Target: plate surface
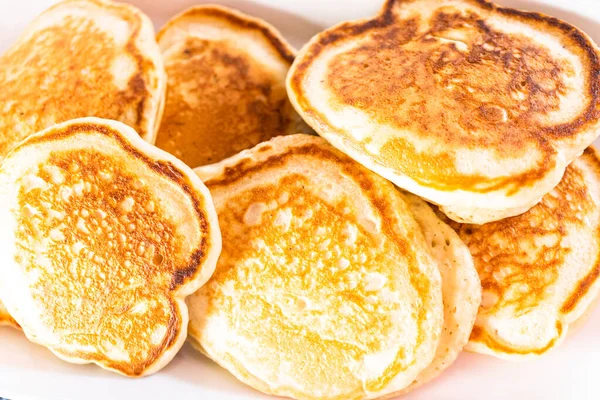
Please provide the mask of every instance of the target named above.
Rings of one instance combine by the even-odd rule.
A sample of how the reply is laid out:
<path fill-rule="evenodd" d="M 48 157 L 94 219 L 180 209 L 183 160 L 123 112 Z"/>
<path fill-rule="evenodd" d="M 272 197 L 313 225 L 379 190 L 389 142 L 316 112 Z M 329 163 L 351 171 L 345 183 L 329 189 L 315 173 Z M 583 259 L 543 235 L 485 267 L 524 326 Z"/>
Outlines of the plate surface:
<path fill-rule="evenodd" d="M 154 376 L 137 380 L 126 379 L 93 366 L 75 366 L 60 361 L 44 348 L 30 344 L 16 329 L 0 328 L 0 396 L 14 399 L 109 399 L 113 400 L 145 398 L 168 399 L 262 399 L 267 397 L 243 385 L 222 369 L 186 345 L 171 364 Z M 468 400 L 473 399 L 501 400 L 508 399 L 600 399 L 600 385 L 598 379 L 600 360 L 600 306 L 591 315 L 587 323 L 569 336 L 563 345 L 539 360 L 525 363 L 511 363 L 476 354 L 464 353 L 439 379 L 402 399 Z M 362 18 L 374 15 L 383 0 L 214 0 L 211 2 L 233 7 L 265 19 L 280 29 L 292 44 L 298 47 L 320 30 L 343 20 Z M 600 44 L 600 0 L 497 0 L 503 5 L 547 13 L 571 22 L 589 34 L 596 42 Z M 0 52 L 9 46 L 32 18 L 58 0 L 32 0 L 18 1 L 0 0 Z M 129 0 L 150 15 L 158 30 L 168 18 L 189 6 L 206 2 L 195 0 Z"/>

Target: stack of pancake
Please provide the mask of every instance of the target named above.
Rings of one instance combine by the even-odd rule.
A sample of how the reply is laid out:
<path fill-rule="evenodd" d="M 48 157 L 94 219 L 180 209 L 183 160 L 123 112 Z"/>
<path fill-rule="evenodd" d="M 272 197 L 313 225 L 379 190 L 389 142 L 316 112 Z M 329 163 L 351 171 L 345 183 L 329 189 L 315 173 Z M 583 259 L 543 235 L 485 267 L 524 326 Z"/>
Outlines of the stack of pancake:
<path fill-rule="evenodd" d="M 91 363 L 133 378 L 155 373 L 171 361 L 188 337 L 192 345 L 245 383 L 265 393 L 301 399 L 367 399 L 399 396 L 432 380 L 450 366 L 463 349 L 511 360 L 533 359 L 556 347 L 588 314 L 600 291 L 600 157 L 590 145 L 600 134 L 600 52 L 583 31 L 549 16 L 500 7 L 484 0 L 388 0 L 376 17 L 340 24 L 316 35 L 298 54 L 269 23 L 220 6 L 196 6 L 172 18 L 155 38 L 149 18 L 131 6 L 104 0 L 67 0 L 42 13 L 0 59 L 0 244 L 0 321 L 21 329 L 27 338 L 71 363 Z"/>

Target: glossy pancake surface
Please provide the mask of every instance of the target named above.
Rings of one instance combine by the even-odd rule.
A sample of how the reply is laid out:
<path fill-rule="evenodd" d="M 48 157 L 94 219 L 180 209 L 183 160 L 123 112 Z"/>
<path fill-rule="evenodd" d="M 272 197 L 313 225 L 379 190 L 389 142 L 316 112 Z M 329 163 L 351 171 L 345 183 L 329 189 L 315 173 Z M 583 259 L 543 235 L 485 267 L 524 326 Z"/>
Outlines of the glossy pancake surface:
<path fill-rule="evenodd" d="M 301 50 L 288 75 L 288 90 L 292 103 L 309 124 L 336 147 L 399 186 L 436 204 L 451 218 L 460 222 L 484 223 L 523 213 L 535 204 L 558 183 L 567 165 L 592 143 L 600 132 L 599 93 L 600 62 L 596 45 L 585 34 L 569 24 L 548 16 L 500 7 L 483 0 L 389 0 L 376 18 L 343 23 L 317 35 Z"/>
<path fill-rule="evenodd" d="M 600 283 L 598 279 L 600 272 L 600 161 L 594 149 L 590 148 L 569 166 L 560 184 L 543 198 L 541 202 L 526 213 L 519 216 L 484 225 L 452 224 L 471 250 L 483 287 L 482 303 L 467 349 L 507 359 L 525 359 L 537 357 L 561 343 L 571 325 L 583 315 L 597 297 Z"/>
<path fill-rule="evenodd" d="M 156 124 L 160 117 L 166 82 L 164 70 L 150 20 L 135 7 L 103 0 L 68 0 L 53 6 L 35 19 L 17 41 L 0 58 L 0 113 L 0 160 L 15 146 L 27 136 L 61 122 L 75 118 L 93 116 L 118 120 L 132 126 L 144 139 L 154 142 Z"/>
<path fill-rule="evenodd" d="M 160 48 L 163 54 L 168 78 L 168 85 L 165 112 L 157 139 L 157 146 L 173 154 L 192 167 L 215 163 L 277 135 L 310 131 L 288 101 L 285 85 L 285 77 L 294 57 L 294 51 L 275 28 L 263 21 L 230 9 L 218 6 L 198 6 L 189 9 L 171 19 L 157 36 Z"/>
<path fill-rule="evenodd" d="M 468 342 L 481 301 L 481 284 L 470 253 L 468 248 L 453 229 L 438 218 L 429 205 L 416 196 L 402 192 L 404 198 L 421 229 L 425 238 L 438 265 L 442 280 L 442 290 L 444 309 L 444 325 L 434 360 L 425 370 L 421 372 L 409 387 L 400 392 L 391 394 L 385 398 L 392 398 L 415 389 L 434 379 L 453 363 Z"/>
<path fill-rule="evenodd" d="M 134 130 L 119 122 L 85 117 L 63 123 L 31 136 L 8 155 L 0 169 L 0 222 L 4 228 L 0 232 L 0 291 L 3 302 L 30 340 L 48 348 L 59 357 L 73 363 L 94 363 L 127 376 L 143 376 L 157 371 L 171 360 L 182 345 L 187 335 L 188 314 L 184 299 L 206 282 L 213 272 L 220 249 L 220 235 L 216 214 L 206 187 L 185 164 L 141 139 Z"/>
<path fill-rule="evenodd" d="M 406 387 L 433 360 L 443 321 L 443 312 L 439 271 L 407 206 L 393 186 L 336 150 L 320 138 L 307 135 L 292 135 L 275 138 L 218 164 L 195 169 L 212 192 L 223 234 L 223 250 L 214 275 L 206 286 L 188 299 L 190 310 L 190 335 L 204 352 L 243 382 L 266 393 L 304 399 L 347 399 L 374 398 Z"/>

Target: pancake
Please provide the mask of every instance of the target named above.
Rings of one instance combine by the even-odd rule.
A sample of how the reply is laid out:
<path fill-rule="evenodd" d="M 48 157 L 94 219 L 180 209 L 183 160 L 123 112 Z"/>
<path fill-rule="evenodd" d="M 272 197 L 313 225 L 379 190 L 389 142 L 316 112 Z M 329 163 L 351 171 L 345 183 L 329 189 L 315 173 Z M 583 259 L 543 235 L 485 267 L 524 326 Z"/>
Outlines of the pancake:
<path fill-rule="evenodd" d="M 444 311 L 444 325 L 434 360 L 416 379 L 409 387 L 400 392 L 392 394 L 386 397 L 391 398 L 411 391 L 434 379 L 453 363 L 468 342 L 481 301 L 481 284 L 470 253 L 468 248 L 453 229 L 439 219 L 431 208 L 422 200 L 416 196 L 404 193 L 404 199 L 409 206 L 424 235 L 426 242 L 430 246 L 432 254 L 436 260 L 441 274 Z"/>
<path fill-rule="evenodd" d="M 9 153 L 0 169 L 0 236 L 0 296 L 9 312 L 21 326 L 28 339 L 46 347 L 63 360 L 74 363 L 92 363 L 127 376 L 137 377 L 152 374 L 167 364 L 182 346 L 187 336 L 188 312 L 184 299 L 207 281 L 214 270 L 220 249 L 220 234 L 216 215 L 209 192 L 192 170 L 179 160 L 147 143 L 131 128 L 119 122 L 94 118 L 82 118 L 59 124 L 31 136 Z"/>
<path fill-rule="evenodd" d="M 528 212 L 519 216 L 483 225 L 452 224 L 471 251 L 483 286 L 483 299 L 467 349 L 509 360 L 520 360 L 538 357 L 559 345 L 572 327 L 589 311 L 597 299 L 600 286 L 599 276 L 600 272 L 600 161 L 595 150 L 590 148 L 569 166 L 560 184 Z"/>
<path fill-rule="evenodd" d="M 67 0 L 52 7 L 37 17 L 14 44 L 0 58 L 0 110 L 2 114 L 0 121 L 0 161 L 12 148 L 29 135 L 54 125 L 74 118 L 92 116 L 119 120 L 131 126 L 146 140 L 153 142 L 162 111 L 166 79 L 159 50 L 155 41 L 153 27 L 148 17 L 132 6 L 103 0 Z"/>
<path fill-rule="evenodd" d="M 157 146 L 173 154 L 192 167 L 215 163 L 277 135 L 310 131 L 288 101 L 285 85 L 285 78 L 294 57 L 294 50 L 275 28 L 263 21 L 224 7 L 210 5 L 193 7 L 172 18 L 158 34 L 157 39 L 164 58 L 168 79 L 166 106 L 157 141 Z"/>
<path fill-rule="evenodd" d="M 6 309 L 3 303 L 0 301 L 0 326 L 7 325 L 18 327 L 18 325 L 10 315 Z"/>
<path fill-rule="evenodd" d="M 288 92 L 292 103 L 309 125 L 336 147 L 402 188 L 438 205 L 445 214 L 459 222 L 481 224 L 524 213 L 559 183 L 566 167 L 600 134 L 600 80 L 600 63 L 597 47 L 586 34 L 565 22 L 545 15 L 505 8 L 483 0 L 388 0 L 376 18 L 340 24 L 317 35 L 301 50 L 288 75 Z"/>
<path fill-rule="evenodd" d="M 418 225 L 398 191 L 390 184 L 333 148 L 320 138 L 307 135 L 289 135 L 275 138 L 220 163 L 196 169 L 213 195 L 223 235 L 223 251 L 210 282 L 188 299 L 192 343 L 243 382 L 265 393 L 301 399 L 348 399 L 373 398 L 403 389 L 433 360 L 441 332 L 443 321 L 440 275 Z"/>

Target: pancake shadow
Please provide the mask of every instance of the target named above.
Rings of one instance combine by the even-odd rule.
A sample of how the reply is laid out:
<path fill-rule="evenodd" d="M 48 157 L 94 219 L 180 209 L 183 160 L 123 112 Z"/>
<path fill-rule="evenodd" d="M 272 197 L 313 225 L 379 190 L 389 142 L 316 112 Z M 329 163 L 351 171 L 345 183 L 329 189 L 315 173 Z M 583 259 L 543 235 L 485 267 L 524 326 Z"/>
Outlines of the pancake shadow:
<path fill-rule="evenodd" d="M 174 0 L 166 2 L 158 2 L 147 0 L 130 0 L 129 2 L 138 7 L 148 15 L 154 23 L 157 32 L 166 23 L 168 19 L 177 14 L 192 6 L 204 4 L 217 4 L 239 10 L 251 16 L 260 18 L 275 26 L 292 45 L 298 48 L 308 41 L 312 36 L 326 28 L 309 20 L 295 14 L 249 0 L 218 0 L 214 1 L 200 0 Z"/>

